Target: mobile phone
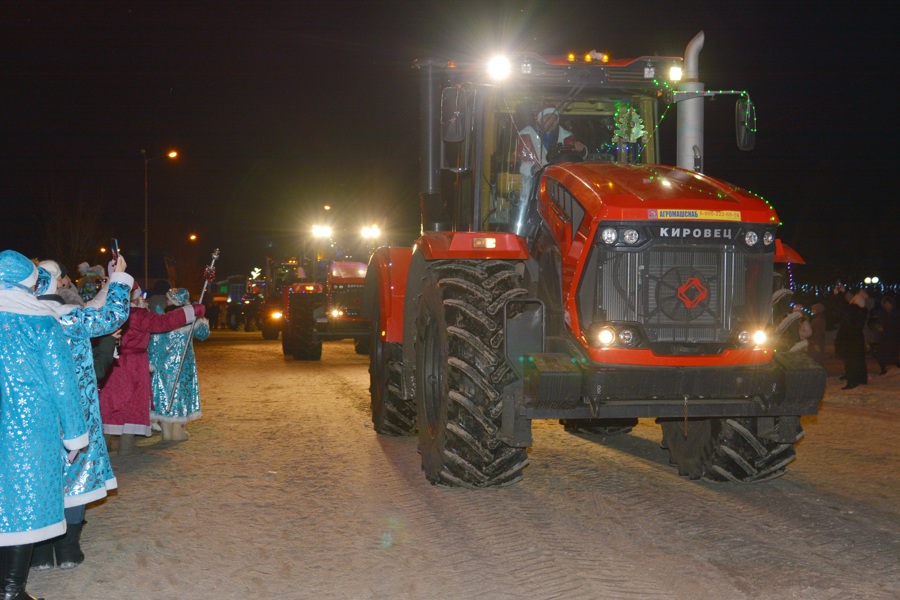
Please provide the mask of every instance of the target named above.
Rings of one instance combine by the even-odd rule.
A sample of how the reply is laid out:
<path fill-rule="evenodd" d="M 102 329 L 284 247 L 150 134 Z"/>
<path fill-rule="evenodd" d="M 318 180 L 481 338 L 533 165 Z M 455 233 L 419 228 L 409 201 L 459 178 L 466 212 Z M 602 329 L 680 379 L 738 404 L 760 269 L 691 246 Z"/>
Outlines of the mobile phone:
<path fill-rule="evenodd" d="M 116 238 L 111 238 L 110 244 L 111 252 L 111 257 L 113 261 L 117 262 L 119 257 L 120 253 L 118 242 Z"/>

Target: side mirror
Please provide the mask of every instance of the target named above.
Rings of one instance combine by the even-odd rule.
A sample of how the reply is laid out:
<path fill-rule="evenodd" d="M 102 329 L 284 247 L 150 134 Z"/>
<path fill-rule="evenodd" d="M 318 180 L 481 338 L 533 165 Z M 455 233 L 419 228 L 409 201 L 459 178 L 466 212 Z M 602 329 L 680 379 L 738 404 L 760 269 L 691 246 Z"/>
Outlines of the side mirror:
<path fill-rule="evenodd" d="M 757 128 L 757 120 L 755 106 L 747 96 L 743 96 L 736 104 L 735 113 L 736 135 L 737 145 L 740 150 L 746 151 L 753 150 L 755 146 L 755 136 Z"/>
<path fill-rule="evenodd" d="M 466 138 L 469 122 L 467 94 L 461 87 L 449 87 L 442 90 L 441 107 L 441 131 L 442 141 L 448 143 L 463 142 Z"/>

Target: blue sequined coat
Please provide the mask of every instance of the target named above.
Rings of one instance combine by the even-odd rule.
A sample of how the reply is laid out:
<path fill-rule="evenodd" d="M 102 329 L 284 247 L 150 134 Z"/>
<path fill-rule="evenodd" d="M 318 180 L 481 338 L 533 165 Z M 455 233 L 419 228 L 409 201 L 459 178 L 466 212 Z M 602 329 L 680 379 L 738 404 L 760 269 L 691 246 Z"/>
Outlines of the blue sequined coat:
<path fill-rule="evenodd" d="M 44 315 L 20 314 L 16 312 L 0 312 L 0 546 L 29 544 L 62 535 L 65 531 L 63 492 L 63 447 L 70 450 L 84 447 L 89 439 L 80 403 L 73 358 L 57 318 L 57 315 Z"/>
<path fill-rule="evenodd" d="M 191 326 L 187 325 L 169 333 L 152 335 L 148 351 L 152 371 L 153 407 L 151 411 L 151 419 L 161 421 L 183 423 L 198 419 L 201 415 L 198 380 L 196 362 L 190 337 Z M 206 319 L 197 320 L 192 336 L 201 341 L 206 340 L 211 333 Z M 175 393 L 175 400 L 168 406 L 183 353 L 185 357 Z"/>
<path fill-rule="evenodd" d="M 99 308 L 75 308 L 61 317 L 60 321 L 74 358 L 81 406 L 89 432 L 89 443 L 65 469 L 65 507 L 78 506 L 99 500 L 107 495 L 107 491 L 117 487 L 103 433 L 99 405 L 98 388 L 90 339 L 112 333 L 124 324 L 129 315 L 132 278 L 125 273 L 112 273 L 108 287 L 105 305 Z"/>

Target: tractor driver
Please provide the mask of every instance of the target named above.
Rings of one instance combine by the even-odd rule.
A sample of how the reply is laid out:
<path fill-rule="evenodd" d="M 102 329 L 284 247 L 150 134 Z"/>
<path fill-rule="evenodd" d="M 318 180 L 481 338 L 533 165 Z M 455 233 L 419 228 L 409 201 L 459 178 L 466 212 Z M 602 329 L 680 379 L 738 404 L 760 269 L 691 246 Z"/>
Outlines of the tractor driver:
<path fill-rule="evenodd" d="M 556 150 L 558 145 L 569 146 L 584 159 L 588 154 L 586 146 L 575 139 L 574 135 L 560 125 L 559 113 L 557 106 L 549 106 L 538 112 L 535 116 L 535 126 L 529 125 L 518 131 L 518 138 L 516 156 L 520 163 L 520 172 L 522 176 L 521 192 L 520 197 L 524 199 L 529 196 L 535 175 L 540 168 L 548 163 L 548 154 Z"/>

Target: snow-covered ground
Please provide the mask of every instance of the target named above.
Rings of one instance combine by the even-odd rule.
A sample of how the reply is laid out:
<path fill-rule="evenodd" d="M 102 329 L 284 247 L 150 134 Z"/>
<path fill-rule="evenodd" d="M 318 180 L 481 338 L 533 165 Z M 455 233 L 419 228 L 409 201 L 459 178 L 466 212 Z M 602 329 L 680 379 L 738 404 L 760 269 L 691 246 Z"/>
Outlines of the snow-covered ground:
<path fill-rule="evenodd" d="M 506 489 L 474 491 L 430 486 L 421 474 L 415 439 L 377 436 L 370 427 L 367 358 L 355 355 L 349 342 L 327 343 L 321 363 L 284 359 L 278 342 L 266 342 L 257 334 L 215 332 L 209 342 L 197 344 L 204 418 L 190 427 L 192 438 L 185 443 L 165 443 L 157 436 L 141 441 L 135 454 L 114 459 L 120 491 L 88 512 L 83 541 L 87 561 L 75 570 L 31 573 L 29 591 L 52 600 L 132 599 L 398 599 L 797 598 L 809 599 L 898 598 L 900 585 L 899 369 L 880 377 L 870 362 L 870 384 L 842 392 L 839 363 L 833 362 L 821 414 L 803 419 L 806 436 L 786 477 L 749 487 L 681 480 L 659 447 L 660 428 L 646 419 L 631 434 L 603 439 L 567 434 L 556 422 L 536 422 L 525 480 Z"/>

